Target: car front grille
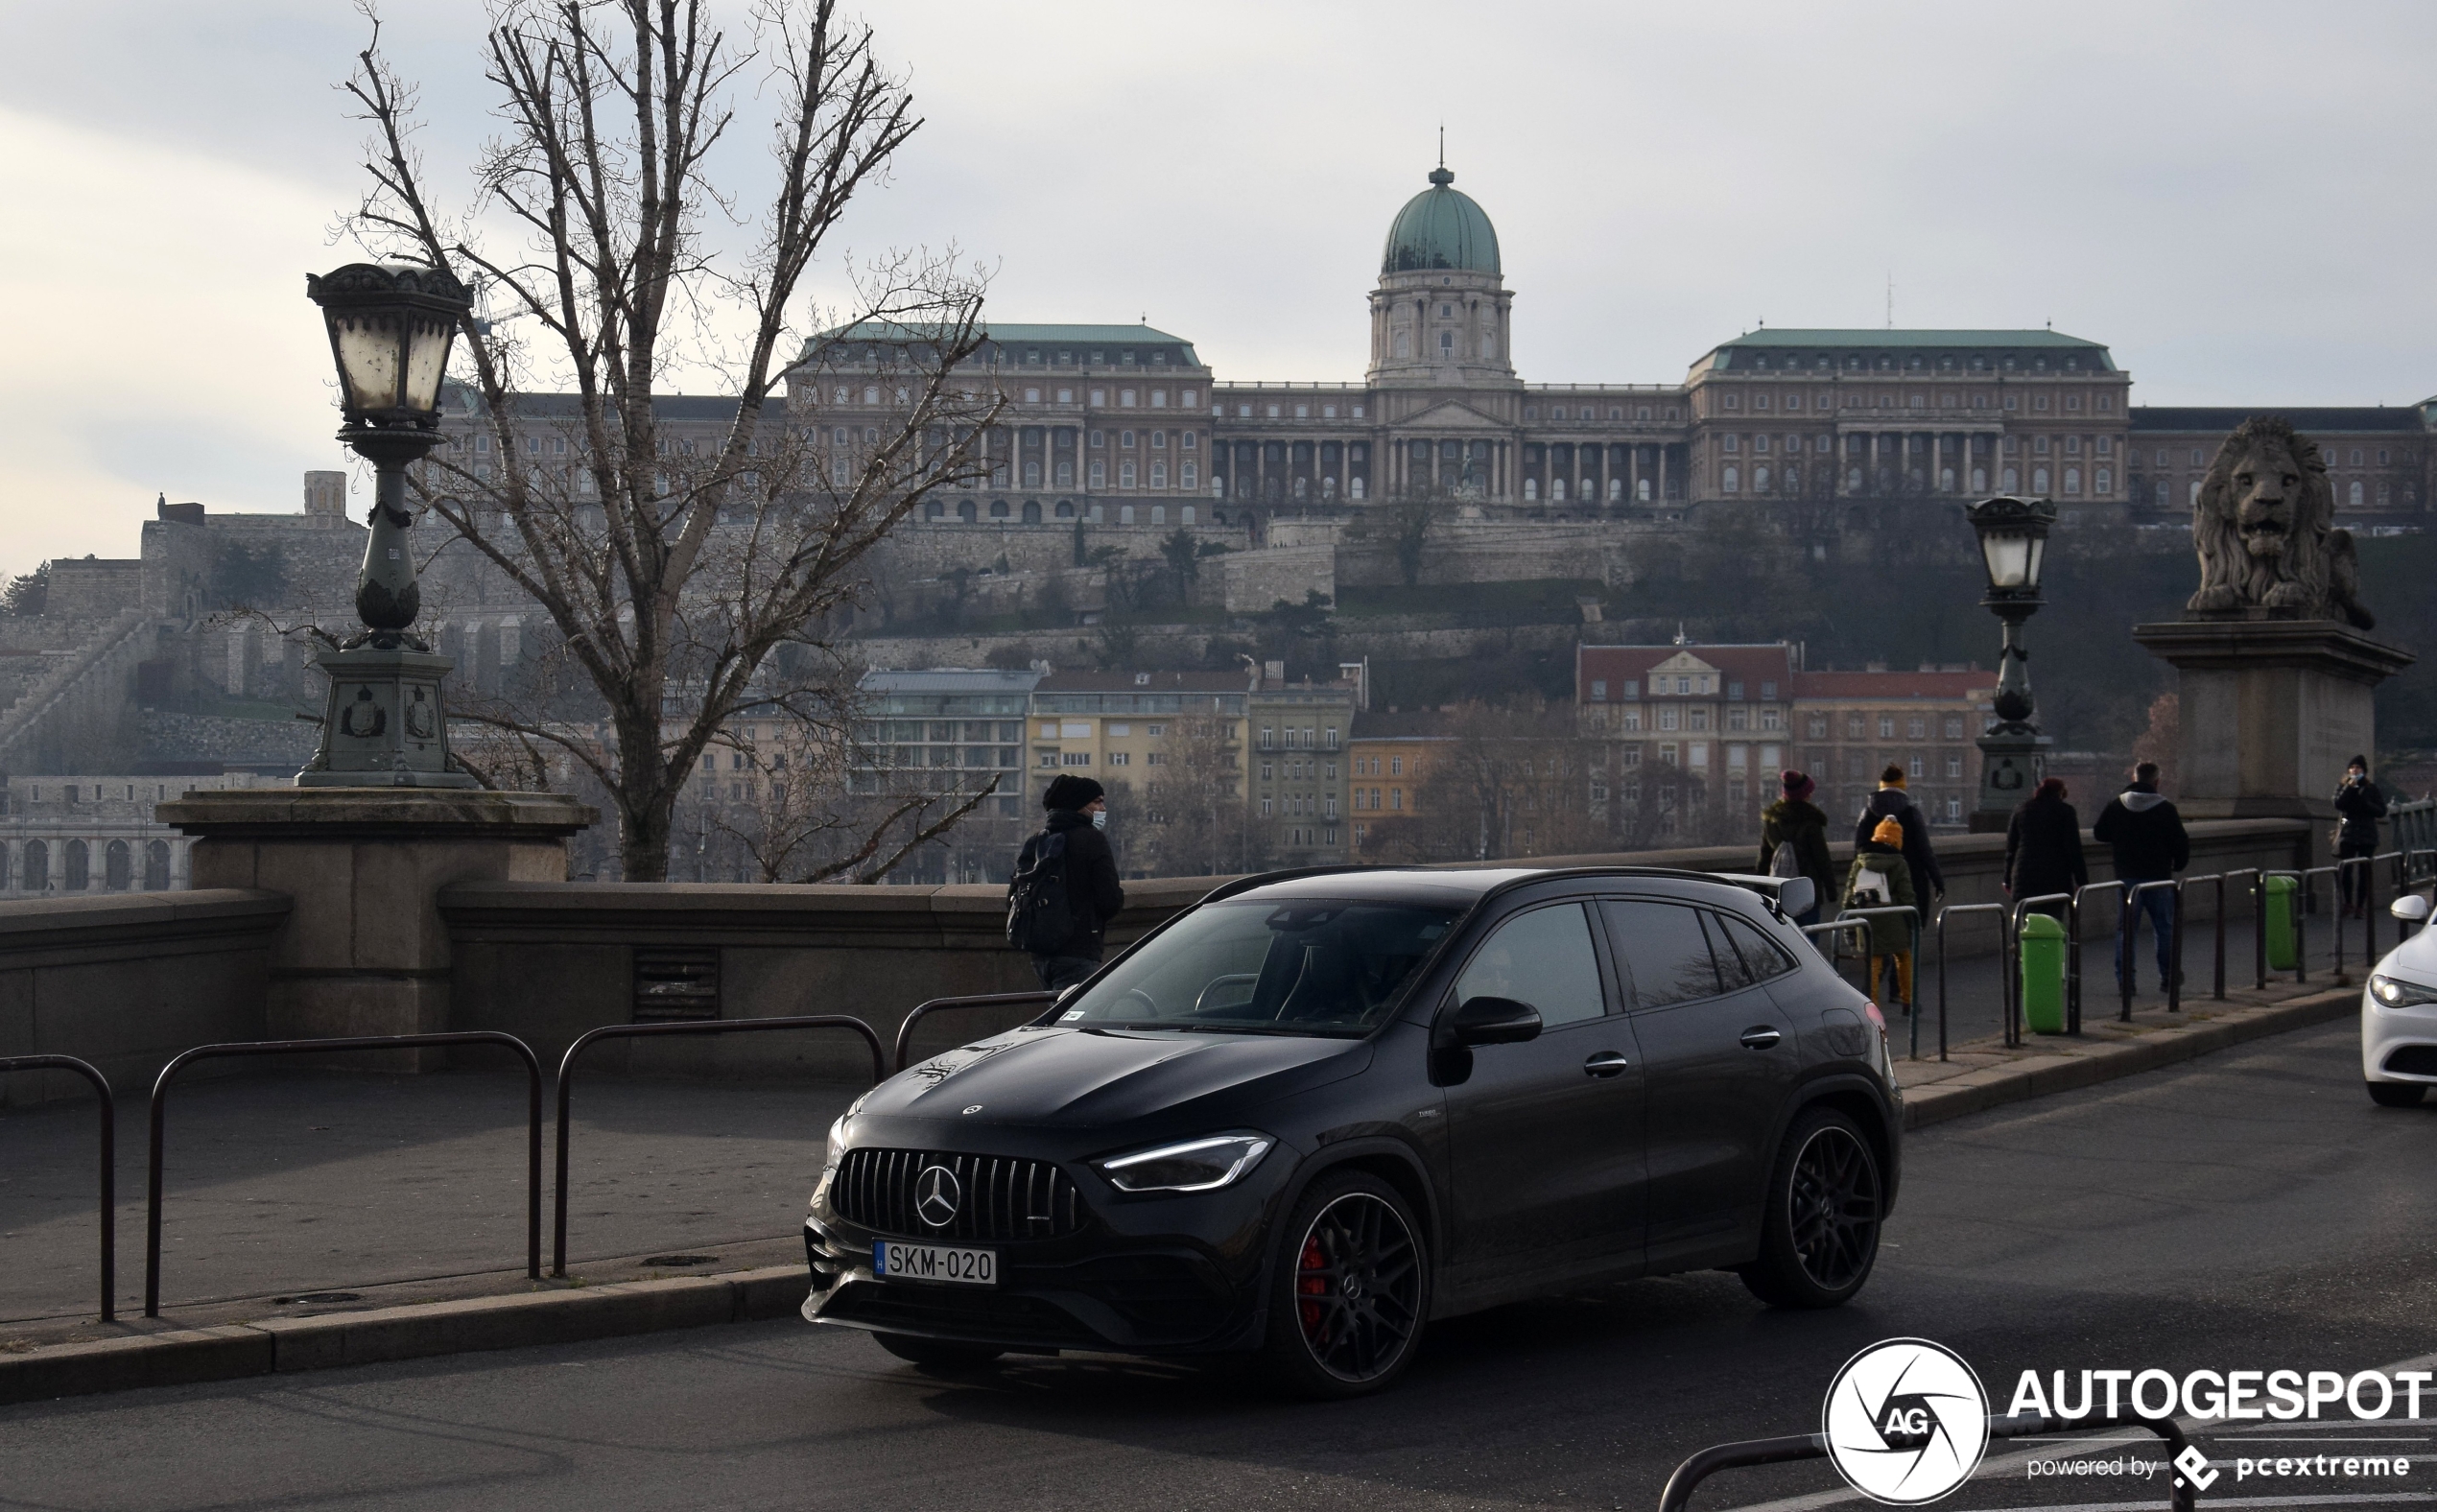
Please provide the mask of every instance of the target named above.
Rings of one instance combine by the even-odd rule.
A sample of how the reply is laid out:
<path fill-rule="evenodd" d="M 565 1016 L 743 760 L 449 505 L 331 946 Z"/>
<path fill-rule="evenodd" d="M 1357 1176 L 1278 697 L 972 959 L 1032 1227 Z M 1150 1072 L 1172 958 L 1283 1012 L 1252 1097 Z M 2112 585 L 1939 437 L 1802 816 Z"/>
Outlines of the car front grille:
<path fill-rule="evenodd" d="M 1081 1230 L 1086 1213 L 1076 1184 L 1054 1164 L 1028 1159 L 900 1149 L 858 1148 L 845 1152 L 831 1187 L 831 1204 L 844 1219 L 874 1232 L 945 1240 L 1006 1241 L 1065 1238 Z M 933 1226 L 917 1214 L 920 1174 L 933 1166 L 944 1167 L 955 1179 L 959 1193 L 956 1213 L 945 1225 Z"/>

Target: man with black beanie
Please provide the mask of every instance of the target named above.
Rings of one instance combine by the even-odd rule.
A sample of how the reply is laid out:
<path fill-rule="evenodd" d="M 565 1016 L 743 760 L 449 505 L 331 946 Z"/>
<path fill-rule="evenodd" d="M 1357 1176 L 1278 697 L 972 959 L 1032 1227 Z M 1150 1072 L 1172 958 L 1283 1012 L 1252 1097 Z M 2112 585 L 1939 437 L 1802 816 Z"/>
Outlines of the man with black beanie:
<path fill-rule="evenodd" d="M 1061 773 L 1048 785 L 1042 800 L 1047 813 L 1044 830 L 1026 841 L 1015 867 L 1020 874 L 1053 836 L 1063 836 L 1067 901 L 1075 926 L 1065 942 L 1050 952 L 1033 951 L 1031 963 L 1044 987 L 1053 991 L 1080 982 L 1100 965 L 1103 927 L 1125 904 L 1112 851 L 1099 827 L 1105 822 L 1106 806 L 1103 786 L 1089 778 Z"/>

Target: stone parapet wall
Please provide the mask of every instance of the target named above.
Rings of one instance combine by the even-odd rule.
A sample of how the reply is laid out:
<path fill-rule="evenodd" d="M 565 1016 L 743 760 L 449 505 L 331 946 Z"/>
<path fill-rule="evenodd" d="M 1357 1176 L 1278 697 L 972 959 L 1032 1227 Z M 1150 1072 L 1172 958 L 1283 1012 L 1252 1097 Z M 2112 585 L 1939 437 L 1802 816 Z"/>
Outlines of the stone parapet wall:
<path fill-rule="evenodd" d="M 96 1065 L 122 1097 L 147 1087 L 168 1058 L 195 1045 L 266 1038 L 265 1010 L 272 942 L 292 911 L 290 896 L 267 890 L 222 888 L 201 891 L 0 902 L 0 1056 L 46 1053 L 73 1055 Z M 82 1080 L 66 1073 L 0 1076 L 0 1107 L 88 1095 Z M 210 1070 L 223 1073 L 242 1063 L 218 1061 Z"/>

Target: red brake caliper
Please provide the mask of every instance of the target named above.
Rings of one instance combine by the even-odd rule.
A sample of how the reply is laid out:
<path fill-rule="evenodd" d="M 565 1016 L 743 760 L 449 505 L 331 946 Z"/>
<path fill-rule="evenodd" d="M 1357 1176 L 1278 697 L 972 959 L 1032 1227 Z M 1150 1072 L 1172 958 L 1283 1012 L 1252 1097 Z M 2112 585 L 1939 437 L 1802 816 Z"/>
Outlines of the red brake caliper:
<path fill-rule="evenodd" d="M 1308 1237 L 1300 1257 L 1299 1272 L 1296 1283 L 1301 1321 L 1307 1335 L 1315 1335 L 1322 1325 L 1325 1311 L 1319 1300 L 1328 1293 L 1327 1260 L 1315 1237 Z"/>

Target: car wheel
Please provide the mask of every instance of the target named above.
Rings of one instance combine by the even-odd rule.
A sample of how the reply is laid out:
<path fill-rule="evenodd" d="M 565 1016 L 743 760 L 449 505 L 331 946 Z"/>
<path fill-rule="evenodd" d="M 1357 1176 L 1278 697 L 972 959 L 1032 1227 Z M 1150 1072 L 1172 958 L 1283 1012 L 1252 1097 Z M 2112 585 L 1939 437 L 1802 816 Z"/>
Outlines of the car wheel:
<path fill-rule="evenodd" d="M 917 1336 L 876 1332 L 872 1336 L 887 1352 L 916 1365 L 941 1369 L 965 1369 L 982 1367 L 997 1359 L 1003 1351 L 983 1345 L 966 1344 Z"/>
<path fill-rule="evenodd" d="M 1289 1215 L 1270 1286 L 1266 1338 L 1260 1359 L 1261 1373 L 1274 1388 L 1293 1395 L 1321 1399 L 1346 1399 L 1384 1388 L 1409 1362 L 1422 1334 L 1429 1298 L 1429 1257 L 1410 1209 L 1390 1185 L 1371 1175 L 1350 1171 L 1318 1179 Z"/>
<path fill-rule="evenodd" d="M 2413 1107 L 2422 1102 L 2426 1090 L 2425 1083 L 2367 1082 L 2367 1092 L 2374 1102 L 2384 1107 Z"/>
<path fill-rule="evenodd" d="M 1819 1308 L 1841 1304 L 1860 1289 L 1875 1264 L 1883 1204 L 1883 1188 L 1878 1159 L 1870 1143 L 1851 1119 L 1824 1107 L 1800 1115 L 1783 1141 L 1767 1190 L 1760 1257 L 1738 1272 L 1753 1294 L 1774 1307 Z"/>

